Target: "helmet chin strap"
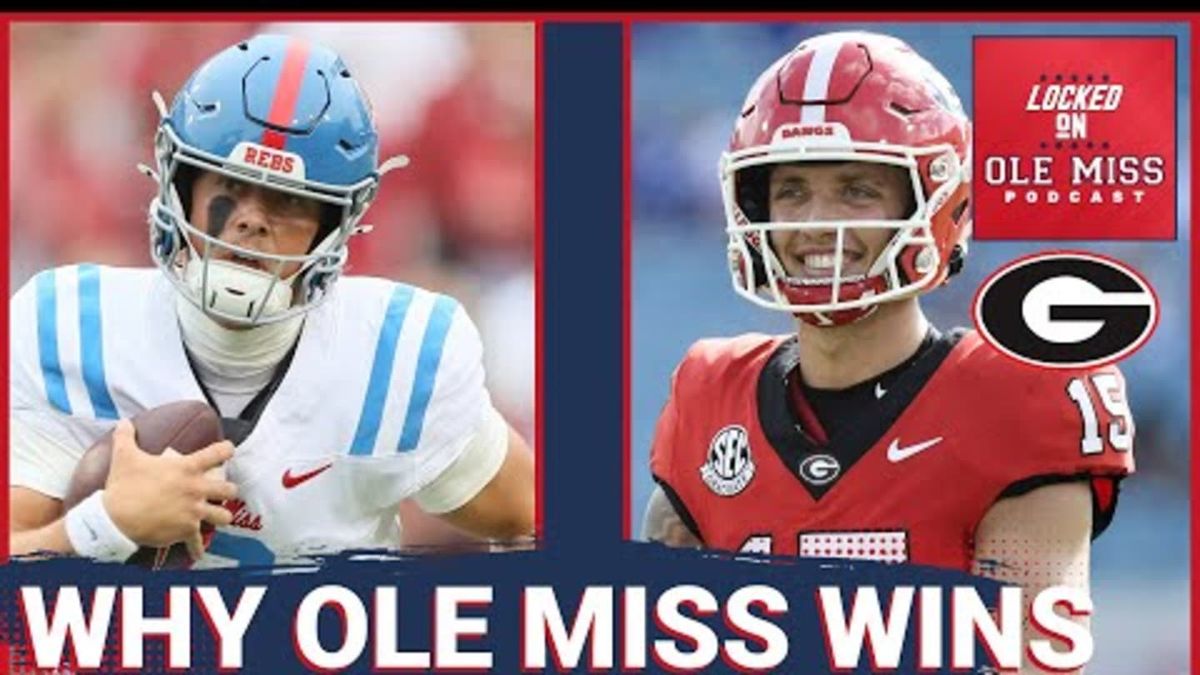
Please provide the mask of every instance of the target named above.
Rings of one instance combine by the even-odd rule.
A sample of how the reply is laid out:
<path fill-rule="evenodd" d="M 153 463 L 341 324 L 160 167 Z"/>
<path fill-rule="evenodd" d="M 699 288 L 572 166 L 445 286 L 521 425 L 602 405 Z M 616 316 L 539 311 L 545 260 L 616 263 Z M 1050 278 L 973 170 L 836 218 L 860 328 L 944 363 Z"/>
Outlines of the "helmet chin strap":
<path fill-rule="evenodd" d="M 274 316 L 292 307 L 292 283 L 286 279 L 277 279 L 274 275 L 225 261 L 208 261 L 208 279 L 205 279 L 205 265 L 203 260 L 192 257 L 187 262 L 184 271 L 187 286 L 206 309 L 248 319 Z"/>
<path fill-rule="evenodd" d="M 199 299 L 206 310 L 210 309 L 224 314 L 251 319 L 274 316 L 288 309 L 292 302 L 293 287 L 290 279 L 278 278 L 274 275 L 223 260 L 207 260 L 207 272 L 204 260 L 191 256 L 185 266 L 185 280 L 195 297 Z"/>
<path fill-rule="evenodd" d="M 875 313 L 880 305 L 869 305 L 860 308 L 807 313 L 793 313 L 796 318 L 807 324 L 819 327 L 828 327 L 848 325 L 862 320 Z"/>

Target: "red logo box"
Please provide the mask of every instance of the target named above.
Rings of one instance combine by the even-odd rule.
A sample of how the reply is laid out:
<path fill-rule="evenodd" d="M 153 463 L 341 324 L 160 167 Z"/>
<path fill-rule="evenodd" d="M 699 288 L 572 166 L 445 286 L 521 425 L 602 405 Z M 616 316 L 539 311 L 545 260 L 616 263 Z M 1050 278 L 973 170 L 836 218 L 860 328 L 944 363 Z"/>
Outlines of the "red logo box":
<path fill-rule="evenodd" d="M 1054 37 L 994 36 L 975 38 L 973 75 L 975 136 L 973 165 L 974 235 L 977 239 L 1043 239 L 1170 240 L 1176 237 L 1176 46 L 1174 37 Z"/>

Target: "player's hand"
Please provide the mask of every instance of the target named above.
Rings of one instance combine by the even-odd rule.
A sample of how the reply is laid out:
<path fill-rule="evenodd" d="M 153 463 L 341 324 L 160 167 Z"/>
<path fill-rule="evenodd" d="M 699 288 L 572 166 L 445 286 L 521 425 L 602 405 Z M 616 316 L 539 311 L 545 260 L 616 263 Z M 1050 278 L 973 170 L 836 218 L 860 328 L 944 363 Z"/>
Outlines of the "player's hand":
<path fill-rule="evenodd" d="M 232 514 L 218 503 L 236 496 L 236 486 L 211 470 L 222 467 L 233 455 L 233 443 L 222 441 L 185 456 L 169 448 L 157 456 L 142 451 L 136 444 L 133 425 L 127 420 L 120 420 L 113 431 L 112 460 L 104 491 L 104 505 L 113 521 L 126 536 L 143 546 L 164 547 L 184 540 L 195 559 L 203 553 L 200 525 L 203 520 L 218 526 L 232 522 Z"/>

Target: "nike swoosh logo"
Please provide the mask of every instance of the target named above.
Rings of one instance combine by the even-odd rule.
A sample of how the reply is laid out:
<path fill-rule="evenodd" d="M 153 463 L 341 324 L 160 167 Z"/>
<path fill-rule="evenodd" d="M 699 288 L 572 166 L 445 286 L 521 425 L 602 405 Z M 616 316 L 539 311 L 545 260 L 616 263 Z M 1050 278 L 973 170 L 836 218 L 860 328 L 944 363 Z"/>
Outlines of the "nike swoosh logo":
<path fill-rule="evenodd" d="M 882 384 L 877 382 L 875 386 L 875 398 L 880 399 L 886 394 L 886 390 L 880 385 Z"/>
<path fill-rule="evenodd" d="M 900 462 L 936 445 L 942 441 L 944 437 L 938 437 L 918 444 L 901 447 L 897 438 L 893 440 L 887 450 L 887 457 L 890 462 Z"/>
<path fill-rule="evenodd" d="M 293 475 L 289 469 L 282 475 L 282 484 L 285 489 L 291 489 L 313 478 L 332 467 L 334 463 L 330 462 L 320 467 L 304 473 Z"/>

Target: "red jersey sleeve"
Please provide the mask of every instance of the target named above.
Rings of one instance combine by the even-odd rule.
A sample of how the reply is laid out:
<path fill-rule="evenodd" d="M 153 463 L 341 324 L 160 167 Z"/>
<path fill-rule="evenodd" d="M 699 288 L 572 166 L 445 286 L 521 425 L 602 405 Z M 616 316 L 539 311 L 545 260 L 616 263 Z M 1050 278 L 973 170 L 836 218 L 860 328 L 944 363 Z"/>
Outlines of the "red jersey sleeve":
<path fill-rule="evenodd" d="M 680 422 L 678 385 L 681 377 L 681 372 L 688 361 L 688 356 L 686 355 L 672 374 L 668 398 L 657 421 L 652 442 L 650 457 L 651 472 L 655 481 L 664 492 L 682 521 L 697 538 L 704 541 L 693 511 L 700 505 L 687 503 L 681 493 L 686 494 L 686 478 L 677 474 L 684 463 L 677 458 L 677 450 L 683 442 L 678 432 Z M 694 345 L 689 351 L 689 355 L 695 349 Z"/>
<path fill-rule="evenodd" d="M 652 441 L 650 456 L 650 466 L 652 475 L 659 481 L 670 481 L 672 475 L 673 461 L 673 450 L 675 446 L 675 434 L 678 421 L 677 416 L 675 397 L 675 383 L 678 373 L 678 366 L 672 375 L 670 389 L 667 400 L 657 420 Z"/>
<path fill-rule="evenodd" d="M 984 416 L 995 425 L 980 437 L 986 439 L 979 451 L 971 453 L 973 469 L 997 487 L 996 499 L 1023 494 L 1048 483 L 1085 479 L 1092 487 L 1094 511 L 1094 534 L 1098 535 L 1112 518 L 1120 479 L 1135 471 L 1133 452 L 1135 425 L 1128 403 L 1123 375 L 1115 365 L 1086 369 L 1050 370 L 1019 364 L 993 352 L 976 372 L 981 374 L 975 394 L 969 397 L 970 405 L 1000 408 L 997 414 Z"/>
<path fill-rule="evenodd" d="M 727 421 L 754 417 L 755 385 L 763 362 L 783 339 L 759 334 L 746 334 L 738 337 L 700 340 L 690 347 L 673 374 L 669 397 L 659 417 L 652 442 L 650 461 L 651 472 L 684 522 L 701 541 L 707 543 L 704 530 L 714 526 L 710 518 L 719 514 L 723 497 L 716 496 L 705 484 L 701 477 L 711 439 Z"/>

